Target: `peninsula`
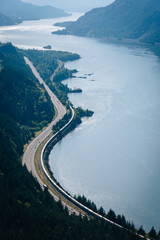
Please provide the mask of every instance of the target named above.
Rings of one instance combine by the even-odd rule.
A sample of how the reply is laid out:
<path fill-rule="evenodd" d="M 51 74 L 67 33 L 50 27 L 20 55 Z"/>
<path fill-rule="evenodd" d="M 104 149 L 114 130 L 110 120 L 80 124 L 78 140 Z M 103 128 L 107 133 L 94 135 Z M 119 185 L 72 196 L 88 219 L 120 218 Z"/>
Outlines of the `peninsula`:
<path fill-rule="evenodd" d="M 35 20 L 49 18 L 56 18 L 66 16 L 70 15 L 69 14 L 60 9 L 50 6 L 39 6 L 24 2 L 20 0 L 1 0 L 0 3 L 0 26 L 12 25 L 20 23 L 25 20 Z M 25 12 L 24 10 L 25 8 Z"/>
<path fill-rule="evenodd" d="M 65 30 L 59 31 L 53 34 L 70 34 L 74 35 L 91 37 L 104 38 L 123 40 L 131 40 L 135 42 L 139 42 L 155 44 L 160 44 L 160 4 L 158 0 L 124 0 L 115 0 L 113 3 L 106 7 L 98 8 L 91 10 L 81 17 L 75 22 L 64 24 L 66 28 Z"/>

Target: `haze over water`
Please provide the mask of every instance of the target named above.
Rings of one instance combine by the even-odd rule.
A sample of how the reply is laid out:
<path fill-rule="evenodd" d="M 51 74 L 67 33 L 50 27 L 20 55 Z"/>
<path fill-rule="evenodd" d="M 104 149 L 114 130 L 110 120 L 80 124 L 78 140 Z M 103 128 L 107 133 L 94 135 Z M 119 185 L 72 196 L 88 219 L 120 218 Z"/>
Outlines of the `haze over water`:
<path fill-rule="evenodd" d="M 160 226 L 160 209 L 159 205 L 160 199 L 160 165 L 159 161 L 160 157 L 160 129 L 159 125 L 160 121 L 160 59 L 146 48 L 134 45 L 125 45 L 114 43 L 109 43 L 97 40 L 72 36 L 59 36 L 49 34 L 56 28 L 51 25 L 61 19 L 53 20 L 30 21 L 26 22 L 17 26 L 0 28 L 0 41 L 4 42 L 9 41 L 21 47 L 36 47 L 40 48 L 49 44 L 55 49 L 66 50 L 81 54 L 81 59 L 74 62 L 67 63 L 66 67 L 71 68 L 75 68 L 79 71 L 76 75 L 80 77 L 87 77 L 86 79 L 82 78 L 71 79 L 64 81 L 70 87 L 81 87 L 84 93 L 78 94 L 70 94 L 69 97 L 74 106 L 81 106 L 92 110 L 95 112 L 92 118 L 84 119 L 82 124 L 74 131 L 66 137 L 55 147 L 50 156 L 50 163 L 55 176 L 64 188 L 72 194 L 83 194 L 107 211 L 111 208 L 118 214 L 124 214 L 127 219 L 133 221 L 138 226 L 143 225 L 146 230 L 150 229 L 154 225 L 158 230 Z M 93 74 L 89 76 L 85 74 Z"/>

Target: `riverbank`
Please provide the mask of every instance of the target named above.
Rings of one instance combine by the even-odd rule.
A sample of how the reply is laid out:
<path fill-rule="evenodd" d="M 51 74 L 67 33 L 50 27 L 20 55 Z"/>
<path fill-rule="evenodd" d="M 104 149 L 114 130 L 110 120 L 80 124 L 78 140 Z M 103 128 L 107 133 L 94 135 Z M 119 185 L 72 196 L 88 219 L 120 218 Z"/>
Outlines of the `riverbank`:
<path fill-rule="evenodd" d="M 39 182 L 42 187 L 43 187 L 45 183 L 47 187 L 48 186 L 51 191 L 53 196 L 54 196 L 55 200 L 60 197 L 65 207 L 67 203 L 67 206 L 71 213 L 79 214 L 85 214 L 82 209 L 77 209 L 77 203 L 74 207 L 74 201 L 70 202 L 69 201 L 67 194 L 64 196 L 65 191 L 58 187 L 58 185 L 52 180 L 53 179 L 49 176 L 48 171 L 52 176 L 53 177 L 48 164 L 48 153 L 49 155 L 48 147 L 51 147 L 50 151 L 51 150 L 53 146 L 53 141 L 55 145 L 62 137 L 63 137 L 72 129 L 76 126 L 76 121 L 74 118 L 74 111 L 71 107 L 71 119 L 61 129 L 52 136 L 52 129 L 55 124 L 59 122 L 58 121 L 64 117 L 66 113 L 66 109 L 53 93 L 51 91 L 43 80 L 38 73 L 30 60 L 26 57 L 24 57 L 27 64 L 28 64 L 36 78 L 38 79 L 41 84 L 43 84 L 50 97 L 52 102 L 56 108 L 57 112 L 57 116 L 56 117 L 46 129 L 39 135 L 28 145 L 26 150 L 23 156 L 22 164 L 27 166 L 27 169 L 32 172 L 33 175 L 37 178 Z M 48 173 L 44 165 L 43 160 L 44 154 L 45 156 L 45 160 L 47 167 Z M 37 158 L 37 155 L 41 159 L 40 162 Z M 59 135 L 61 135 L 61 138 L 59 138 Z"/>
<path fill-rule="evenodd" d="M 41 48 L 46 45 L 51 45 L 53 50 L 62 50 L 79 53 L 82 58 L 77 61 L 64 64 L 69 69 L 78 69 L 78 76 L 87 76 L 84 74 L 95 73 L 85 79 L 72 79 L 64 81 L 72 90 L 74 87 L 83 89 L 81 94 L 69 94 L 69 100 L 73 103 L 75 107 L 81 106 L 85 109 L 92 109 L 94 113 L 93 117 L 89 119 L 84 119 L 81 125 L 63 139 L 63 141 L 55 146 L 53 154 L 50 155 L 50 163 L 55 176 L 64 188 L 72 194 L 80 194 L 85 196 L 95 202 L 98 207 L 102 206 L 107 213 L 110 208 L 119 214 L 124 214 L 127 219 L 134 222 L 138 228 L 141 224 L 148 232 L 154 224 L 157 231 L 159 230 L 159 225 L 160 219 L 158 202 L 160 201 L 159 190 L 159 164 L 157 159 L 159 159 L 159 97 L 159 60 L 148 47 L 137 46 L 133 44 L 122 44 L 102 42 L 98 40 L 71 36 L 62 36 L 52 35 L 54 19 L 49 20 L 45 20 L 25 22 L 18 26 L 1 28 L 1 41 L 6 42 L 13 42 L 14 44 L 23 48 Z"/>
<path fill-rule="evenodd" d="M 48 168 L 45 166 L 44 161 L 46 158 L 46 155 L 48 160 L 48 154 L 50 150 L 48 152 L 48 148 L 53 148 L 53 143 L 54 141 L 54 146 L 63 137 L 73 128 L 72 123 L 74 120 L 74 111 L 71 107 L 71 117 L 69 121 L 60 129 L 52 136 L 52 134 L 48 132 L 49 135 L 46 135 L 45 139 L 40 143 L 39 141 L 39 146 L 37 146 L 38 149 L 35 154 L 34 159 L 34 164 L 35 164 L 38 175 L 40 177 L 40 181 L 38 180 L 41 185 L 42 182 L 44 188 L 48 187 L 50 190 L 52 197 L 53 195 L 56 201 L 58 196 L 63 202 L 64 208 L 66 205 L 70 213 L 80 214 L 88 216 L 92 216 L 97 218 L 102 219 L 115 226 L 116 227 L 121 228 L 127 231 L 136 236 L 138 236 L 143 239 L 145 239 L 146 238 L 142 236 L 138 234 L 137 234 L 136 230 L 131 228 L 131 229 L 124 226 L 120 225 L 115 222 L 96 212 L 83 205 L 71 196 L 64 190 L 59 186 L 57 185 L 56 181 Z M 32 70 L 33 73 L 40 82 L 42 84 L 44 84 L 46 90 L 52 99 L 54 97 L 49 94 L 51 94 L 49 90 L 49 89 L 41 78 L 31 62 L 25 56 L 25 60 Z M 27 162 L 25 154 L 24 153 L 23 160 L 23 164 L 26 164 Z M 32 143 L 28 146 L 26 151 L 29 151 L 29 149 L 32 144 Z M 58 115 L 61 108 L 57 107 L 57 109 Z M 35 175 L 35 168 L 32 168 L 32 169 L 33 170 Z M 44 130 L 43 133 L 45 132 Z"/>
<path fill-rule="evenodd" d="M 107 212 L 110 208 L 114 209 L 117 213 L 123 214 L 130 220 L 136 223 L 137 227 L 143 224 L 144 228 L 149 230 L 153 224 L 158 230 L 159 216 L 159 210 L 158 206 L 152 205 L 150 197 L 147 193 L 149 188 L 153 195 L 152 185 L 156 183 L 148 167 L 149 162 L 153 160 L 158 153 L 158 149 L 153 154 L 153 149 L 156 148 L 159 134 L 155 136 L 153 128 L 157 129 L 159 116 L 155 113 L 153 105 L 159 107 L 159 102 L 158 93 L 155 86 L 159 88 L 158 77 L 152 67 L 158 70 L 159 66 L 159 61 L 157 57 L 146 48 L 136 44 L 125 44 L 106 42 L 99 40 L 84 38 L 78 38 L 73 36 L 68 38 L 77 41 L 81 41 L 83 46 L 78 48 L 78 50 L 82 56 L 78 63 L 67 63 L 65 67 L 72 68 L 77 68 L 81 76 L 87 73 L 93 72 L 94 65 L 94 75 L 87 78 L 89 79 L 73 79 L 63 82 L 70 87 L 80 87 L 83 91 L 81 95 L 76 95 L 70 94 L 69 99 L 76 106 L 80 105 L 93 109 L 95 113 L 92 119 L 84 121 L 77 131 L 66 138 L 62 143 L 57 145 L 50 157 L 50 162 L 57 179 L 65 189 L 73 194 L 79 194 L 84 195 L 93 200 L 99 207 L 102 205 Z M 138 178 L 137 182 L 134 177 L 135 173 Z M 148 172 L 145 176 L 143 169 Z M 144 137 L 148 131 L 148 138 Z M 89 81 L 95 79 L 94 83 Z M 143 170 L 139 171 L 139 166 Z M 151 123 L 154 122 L 154 128 Z M 82 176 L 79 172 L 83 172 Z M 78 177 L 79 181 L 75 181 Z M 73 151 L 71 146 L 74 146 Z M 79 152 L 79 145 L 81 149 Z M 66 157 L 66 150 L 68 153 Z"/>

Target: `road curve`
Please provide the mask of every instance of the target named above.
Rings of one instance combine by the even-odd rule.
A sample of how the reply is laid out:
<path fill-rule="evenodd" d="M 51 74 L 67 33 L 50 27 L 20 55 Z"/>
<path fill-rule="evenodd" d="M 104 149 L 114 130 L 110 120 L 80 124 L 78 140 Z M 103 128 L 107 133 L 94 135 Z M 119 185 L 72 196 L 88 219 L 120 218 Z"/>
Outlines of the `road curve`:
<path fill-rule="evenodd" d="M 34 160 L 37 149 L 40 145 L 52 132 L 52 128 L 66 113 L 66 109 L 45 83 L 33 65 L 33 63 L 26 57 L 24 57 L 26 64 L 28 64 L 36 78 L 39 80 L 40 84 L 43 84 L 50 97 L 52 102 L 57 110 L 57 115 L 55 119 L 48 125 L 49 126 L 35 138 L 33 139 L 27 147 L 24 153 L 22 160 L 22 165 L 26 165 L 28 171 L 32 172 L 33 176 L 37 179 L 41 186 L 42 188 L 44 185 L 36 170 Z M 102 216 L 81 204 L 74 199 L 64 191 L 64 190 L 58 187 L 50 177 L 45 169 L 43 162 L 43 153 L 47 145 L 47 144 L 50 140 L 45 144 L 45 145 L 42 150 L 41 155 L 41 161 L 42 169 L 45 174 L 51 183 L 52 181 L 53 185 L 57 188 L 59 188 L 58 191 L 62 192 L 66 196 L 68 195 L 67 199 L 73 203 L 74 200 L 74 203 L 86 212 L 91 215 L 95 217 L 97 217 L 106 221 L 118 227 L 126 230 L 130 232 L 132 232 L 130 230 L 126 229 L 118 224 L 117 224 Z M 69 212 L 72 213 L 79 215 L 79 211 L 72 208 L 70 205 L 63 202 L 63 205 L 68 207 Z M 59 200 L 59 198 L 54 194 L 50 191 L 51 195 L 53 196 L 55 200 Z M 143 239 L 147 239 L 142 236 L 134 233 L 133 234 L 137 235 Z M 72 117 L 73 119 L 73 114 Z"/>
<path fill-rule="evenodd" d="M 54 78 L 57 73 L 63 65 L 63 62 L 59 60 L 58 61 L 58 67 L 57 68 L 51 76 L 50 79 L 52 82 Z"/>
<path fill-rule="evenodd" d="M 39 81 L 41 85 L 42 84 L 43 84 L 50 97 L 52 102 L 57 110 L 57 115 L 55 119 L 50 123 L 48 127 L 29 144 L 23 156 L 22 162 L 23 166 L 24 164 L 26 165 L 28 170 L 33 172 L 31 173 L 37 178 L 38 178 L 37 173 L 35 169 L 34 162 L 34 156 L 37 148 L 43 141 L 52 131 L 52 129 L 53 125 L 57 123 L 66 113 L 66 109 L 58 99 L 49 88 L 45 83 L 35 68 L 30 60 L 26 57 L 24 57 L 26 64 L 28 64 L 30 67 L 33 73 Z"/>
<path fill-rule="evenodd" d="M 57 111 L 57 114 L 55 119 L 45 128 L 43 132 L 42 132 L 35 138 L 30 142 L 25 151 L 22 160 L 22 165 L 26 165 L 27 168 L 29 172 L 32 172 L 32 174 L 37 180 L 43 189 L 44 185 L 44 183 L 43 182 L 39 176 L 36 169 L 34 159 L 35 161 L 35 155 L 38 148 L 41 144 L 52 132 L 52 128 L 66 113 L 66 109 L 59 100 L 53 93 L 45 83 L 33 65 L 33 63 L 26 57 L 24 57 L 26 64 L 28 64 L 36 78 L 39 80 L 40 84 L 43 84 L 51 99 L 51 100 Z M 67 206 L 68 209 L 70 214 L 75 213 L 73 214 L 79 215 L 80 212 L 78 210 L 74 209 L 74 207 L 69 204 L 65 203 L 67 202 L 62 201 L 63 206 Z M 51 191 L 49 190 L 54 199 L 57 201 L 59 200 L 59 197 Z M 49 185 L 50 185 L 49 181 L 48 184 Z M 56 189 L 54 189 L 55 191 L 56 193 Z M 52 186 L 51 186 L 52 188 L 54 187 Z M 58 190 L 57 193 L 59 193 Z"/>
<path fill-rule="evenodd" d="M 36 177 L 41 186 L 43 186 L 43 182 L 42 181 L 38 175 L 35 167 L 34 160 L 36 151 L 39 146 L 52 132 L 52 127 L 65 115 L 66 111 L 66 109 L 58 99 L 49 88 L 42 79 L 30 60 L 26 57 L 24 57 L 26 64 L 28 64 L 36 78 L 39 80 L 40 84 L 43 84 L 50 97 L 52 102 L 57 110 L 57 115 L 55 119 L 47 126 L 44 131 L 40 133 L 37 137 L 33 139 L 29 145 L 27 147 L 24 153 L 22 161 L 22 165 L 26 165 L 28 171 L 32 172 L 33 176 Z"/>

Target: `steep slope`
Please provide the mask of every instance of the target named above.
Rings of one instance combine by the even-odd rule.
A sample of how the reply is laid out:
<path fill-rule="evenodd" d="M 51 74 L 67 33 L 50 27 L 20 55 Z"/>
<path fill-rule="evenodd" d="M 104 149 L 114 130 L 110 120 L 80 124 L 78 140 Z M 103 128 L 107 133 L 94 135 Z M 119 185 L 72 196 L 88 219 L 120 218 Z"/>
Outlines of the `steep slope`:
<path fill-rule="evenodd" d="M 2 14 L 11 18 L 17 18 L 20 20 L 33 20 L 47 18 L 53 18 L 65 16 L 69 15 L 62 10 L 49 6 L 37 6 L 29 3 L 25 3 L 20 0 L 1 0 L 0 3 L 0 10 Z"/>
<path fill-rule="evenodd" d="M 18 19 L 14 19 L 16 18 L 12 19 L 11 18 L 6 16 L 0 12 L 0 26 L 6 26 L 15 24 L 20 23 L 20 20 Z"/>
<path fill-rule="evenodd" d="M 20 52 L 10 44 L 0 44 L 0 123 L 0 240 L 28 240 L 32 239 L 37 240 L 45 240 L 52 239 L 56 240 L 65 239 L 75 240 L 86 239 L 104 240 L 108 239 L 117 240 L 140 240 L 141 238 L 129 232 L 111 225 L 106 222 L 97 220 L 78 217 L 74 215 L 69 216 L 67 209 L 63 209 L 60 200 L 57 204 L 49 194 L 47 189 L 42 190 L 37 181 L 33 178 L 32 174 L 27 171 L 26 168 L 21 166 L 20 159 L 23 149 L 23 145 L 28 139 L 34 135 L 34 131 L 41 125 L 45 118 L 46 124 L 54 113 L 53 107 L 50 103 L 50 99 L 46 95 L 42 86 L 38 84 L 32 73 L 24 62 L 22 53 Z"/>
<path fill-rule="evenodd" d="M 23 149 L 23 145 L 30 139 L 34 136 L 34 132 L 41 130 L 45 125 L 51 121 L 54 115 L 54 109 L 49 97 L 44 90 L 33 76 L 30 70 L 26 65 L 24 61 L 23 56 L 10 44 L 5 44 L 0 46 L 0 58 L 1 62 L 0 83 L 0 94 L 1 98 L 0 103 L 0 128 L 1 140 L 4 139 L 1 143 L 0 153 L 9 153 L 9 151 L 3 151 L 7 148 L 12 149 L 13 154 L 9 157 L 21 156 Z M 8 138 L 9 144 L 5 144 Z"/>
<path fill-rule="evenodd" d="M 82 36 L 95 37 L 125 38 L 129 39 L 138 40 L 145 42 L 149 42 L 153 43 L 156 42 L 160 42 L 160 0 L 133 0 L 135 1 L 129 0 L 117 0 L 107 7 L 94 9 L 86 14 L 75 22 L 67 26 L 66 30 L 62 31 L 62 33 L 69 34 L 73 34 Z"/>

